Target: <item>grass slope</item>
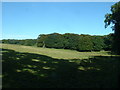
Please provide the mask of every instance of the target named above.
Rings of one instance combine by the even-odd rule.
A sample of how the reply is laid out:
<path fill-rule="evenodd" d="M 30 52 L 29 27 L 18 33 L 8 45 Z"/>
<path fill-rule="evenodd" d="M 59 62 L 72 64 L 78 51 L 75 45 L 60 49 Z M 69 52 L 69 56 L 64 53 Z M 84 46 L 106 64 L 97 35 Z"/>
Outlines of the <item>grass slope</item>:
<path fill-rule="evenodd" d="M 50 56 L 50 57 L 60 59 L 83 59 L 88 58 L 94 56 L 111 56 L 108 54 L 109 53 L 104 51 L 100 52 L 80 52 L 73 50 L 59 49 L 44 48 L 42 48 L 30 46 L 15 45 L 11 44 L 2 44 L 2 48 L 6 49 L 10 49 L 21 52 L 25 52 L 39 54 Z"/>
<path fill-rule="evenodd" d="M 70 50 L 66 50 L 58 49 L 60 50 L 54 49 L 40 48 L 24 46 L 12 45 L 3 44 L 3 48 L 1 50 L 2 54 L 0 54 L 1 57 L 2 55 L 2 87 L 5 88 L 117 88 L 119 87 L 120 65 L 120 57 L 118 56 L 109 56 L 108 54 L 105 56 L 103 56 L 103 51 L 101 56 L 95 56 L 90 58 L 82 59 L 81 57 L 83 56 L 88 57 L 92 55 L 96 55 L 95 52 L 90 53 L 86 52 L 83 54 L 83 52 L 72 51 Z M 74 55 L 78 55 L 82 54 L 80 57 L 77 57 L 78 59 L 73 58 Z M 54 56 L 54 52 L 59 53 L 55 55 Z M 64 57 L 60 56 L 64 54 Z M 58 59 L 60 58 L 65 58 L 65 59 Z M 67 56 L 68 54 L 72 56 Z M 68 59 L 67 60 L 66 58 L 70 58 Z M 47 54 L 45 55 L 42 54 Z M 101 54 L 96 54 L 99 55 Z"/>

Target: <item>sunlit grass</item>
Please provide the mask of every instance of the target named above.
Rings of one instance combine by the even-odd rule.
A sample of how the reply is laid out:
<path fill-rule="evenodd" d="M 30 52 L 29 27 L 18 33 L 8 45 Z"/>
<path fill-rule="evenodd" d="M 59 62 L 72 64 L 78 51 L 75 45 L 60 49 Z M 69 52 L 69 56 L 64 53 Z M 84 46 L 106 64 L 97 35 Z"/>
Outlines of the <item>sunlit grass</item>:
<path fill-rule="evenodd" d="M 29 71 L 27 72 L 34 74 L 38 72 L 31 69 L 25 68 L 26 69 L 18 70 L 20 69 L 16 70 L 16 72 L 20 72 Z"/>
<path fill-rule="evenodd" d="M 32 65 L 27 65 L 28 68 L 36 68 L 38 66 Z"/>
<path fill-rule="evenodd" d="M 78 70 L 84 70 L 86 69 L 82 66 L 80 66 L 79 65 Z"/>
<path fill-rule="evenodd" d="M 44 77 L 46 75 L 44 74 L 40 74 L 41 77 Z"/>
<path fill-rule="evenodd" d="M 47 68 L 46 66 L 41 68 L 45 69 L 50 69 L 52 68 L 48 67 Z"/>
<path fill-rule="evenodd" d="M 99 68 L 91 67 L 87 67 L 80 66 L 79 65 L 78 70 L 88 71 L 86 70 L 101 70 Z"/>
<path fill-rule="evenodd" d="M 10 49 L 21 52 L 25 52 L 39 54 L 49 56 L 53 58 L 62 59 L 87 59 L 94 56 L 112 56 L 109 54 L 107 54 L 109 53 L 105 51 L 97 52 L 80 52 L 73 50 L 59 49 L 47 48 L 43 48 L 32 46 L 24 46 L 20 45 L 6 44 L 2 44 L 2 48 L 6 49 Z M 71 60 L 70 62 L 72 62 Z"/>
<path fill-rule="evenodd" d="M 40 60 L 35 59 L 31 59 L 33 60 L 31 61 L 40 62 Z"/>

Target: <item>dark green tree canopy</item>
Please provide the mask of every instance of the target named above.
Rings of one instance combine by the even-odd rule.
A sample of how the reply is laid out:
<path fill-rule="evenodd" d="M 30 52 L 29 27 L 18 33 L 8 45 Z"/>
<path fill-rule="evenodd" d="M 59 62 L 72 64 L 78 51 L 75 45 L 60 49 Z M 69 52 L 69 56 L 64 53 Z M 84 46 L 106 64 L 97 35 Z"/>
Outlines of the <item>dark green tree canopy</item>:
<path fill-rule="evenodd" d="M 105 28 L 106 28 L 111 24 L 113 24 L 112 29 L 113 31 L 114 29 L 114 35 L 113 42 L 114 40 L 113 45 L 113 52 L 120 55 L 120 2 L 117 2 L 117 3 L 111 6 L 111 12 L 113 13 L 109 14 L 106 14 L 105 17 L 105 21 L 104 19 L 105 24 Z"/>
<path fill-rule="evenodd" d="M 82 34 L 81 35 L 72 33 L 58 34 L 60 33 L 53 33 L 51 34 L 40 34 L 38 37 L 37 42 L 37 46 L 39 47 L 54 48 L 58 48 L 69 49 L 81 51 L 99 51 L 104 49 L 105 50 L 111 50 L 111 40 L 108 40 L 112 38 L 107 36 L 109 35 L 103 36 L 94 36 Z"/>
<path fill-rule="evenodd" d="M 4 39 L 0 42 L 7 44 L 17 44 L 21 45 L 34 46 L 46 48 L 54 48 L 69 49 L 81 51 L 93 51 L 108 50 L 110 51 L 112 48 L 113 38 L 114 34 L 112 34 L 101 36 L 95 35 L 93 36 L 84 34 L 78 35 L 80 34 L 69 33 L 61 34 L 57 33 L 54 33 L 50 34 L 40 34 L 37 39 L 26 39 L 22 40 L 12 39 Z"/>
<path fill-rule="evenodd" d="M 113 30 L 115 30 L 114 25 L 116 24 L 120 24 L 120 2 L 117 3 L 111 6 L 111 12 L 113 13 L 109 14 L 107 13 L 105 16 L 105 21 L 104 19 L 105 24 L 105 28 L 107 28 L 112 22 L 113 26 Z"/>

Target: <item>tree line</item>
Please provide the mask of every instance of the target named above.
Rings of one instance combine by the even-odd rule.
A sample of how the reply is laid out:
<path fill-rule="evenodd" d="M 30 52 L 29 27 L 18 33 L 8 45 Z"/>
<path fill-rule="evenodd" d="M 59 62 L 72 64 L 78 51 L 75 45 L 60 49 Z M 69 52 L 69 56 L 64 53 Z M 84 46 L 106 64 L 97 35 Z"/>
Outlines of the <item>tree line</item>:
<path fill-rule="evenodd" d="M 25 39 L 21 40 L 13 39 L 4 39 L 0 42 L 7 44 L 13 44 L 22 45 L 31 46 L 35 46 L 36 45 L 36 41 L 38 40 L 34 39 Z"/>
<path fill-rule="evenodd" d="M 95 51 L 106 50 L 110 50 L 112 49 L 113 35 L 113 34 L 106 35 L 102 36 L 95 35 L 91 36 L 93 35 L 87 35 L 83 34 L 79 35 L 79 34 L 68 33 L 62 34 L 57 33 L 53 33 L 51 34 L 41 34 L 38 36 L 36 45 L 39 47 L 53 48 L 62 49 L 70 49 L 80 51 Z"/>
<path fill-rule="evenodd" d="M 61 34 L 57 33 L 54 33 L 50 34 L 40 34 L 37 39 L 26 39 L 22 40 L 12 39 L 5 39 L 1 40 L 2 43 L 9 44 L 16 44 L 21 45 L 32 46 L 51 48 L 64 49 L 68 49 L 82 51 L 94 51 L 107 50 L 111 50 L 112 48 L 113 38 L 113 34 L 106 35 L 102 36 L 95 35 L 91 36 L 93 35 L 89 35 L 81 34 L 81 35 L 70 33 Z"/>
<path fill-rule="evenodd" d="M 37 39 L 25 39 L 21 40 L 13 39 L 5 39 L 1 40 L 1 43 L 10 44 L 24 45 L 29 46 L 34 46 L 46 48 L 51 48 L 64 49 L 68 49 L 80 51 L 95 51 L 106 50 L 110 50 L 108 51 L 112 50 L 113 36 L 115 35 L 111 34 L 102 36 L 94 35 L 89 35 L 83 34 L 79 35 L 79 34 L 68 33 L 62 34 L 57 33 L 53 33 L 51 34 L 40 34 Z"/>

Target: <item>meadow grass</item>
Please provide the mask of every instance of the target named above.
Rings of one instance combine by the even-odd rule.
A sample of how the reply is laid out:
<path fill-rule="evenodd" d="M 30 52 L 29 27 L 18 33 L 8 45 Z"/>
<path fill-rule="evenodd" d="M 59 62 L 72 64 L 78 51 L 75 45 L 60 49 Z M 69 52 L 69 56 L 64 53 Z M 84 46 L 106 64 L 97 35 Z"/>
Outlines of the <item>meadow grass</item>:
<path fill-rule="evenodd" d="M 95 56 L 111 56 L 107 51 L 93 52 L 81 52 L 74 50 L 60 49 L 46 48 L 37 47 L 33 46 L 25 46 L 21 45 L 7 44 L 2 44 L 2 48 L 6 49 L 10 49 L 21 52 L 25 52 L 39 54 L 49 56 L 53 58 L 62 59 L 85 59 Z"/>
<path fill-rule="evenodd" d="M 99 52 L 81 52 L 70 50 L 59 49 L 41 48 L 31 46 L 13 45 L 7 44 L 3 44 L 0 52 L 2 52 L 1 57 L 2 55 L 2 75 L 0 78 L 2 78 L 2 87 L 5 88 L 96 88 L 118 88 L 119 86 L 119 81 L 118 81 L 120 73 L 120 57 L 118 56 L 109 55 L 108 52 L 103 52 L 105 51 Z"/>

